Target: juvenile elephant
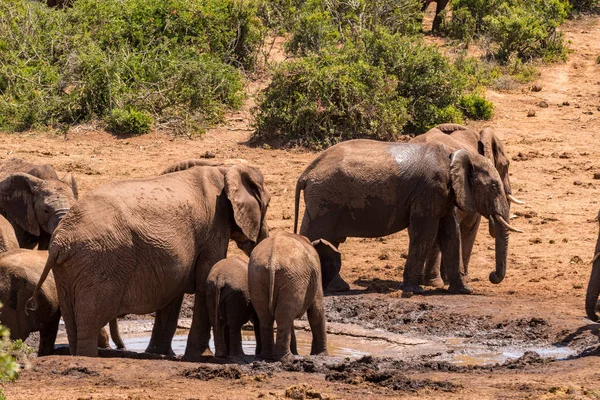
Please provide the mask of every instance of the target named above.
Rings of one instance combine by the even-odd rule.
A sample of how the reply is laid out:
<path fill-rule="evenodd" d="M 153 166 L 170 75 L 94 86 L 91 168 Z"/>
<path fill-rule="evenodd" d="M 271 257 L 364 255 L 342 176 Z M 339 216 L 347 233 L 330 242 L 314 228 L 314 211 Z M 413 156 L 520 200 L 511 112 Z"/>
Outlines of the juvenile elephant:
<path fill-rule="evenodd" d="M 258 320 L 255 316 L 254 310 L 250 300 L 248 285 L 248 262 L 243 260 L 239 257 L 235 256 L 217 262 L 210 271 L 206 283 L 206 302 L 208 310 L 210 323 L 213 330 L 215 349 L 215 356 L 219 357 L 234 356 L 243 356 L 241 329 L 244 324 L 249 321 L 253 321 L 256 340 L 256 354 L 260 354 L 261 345 L 258 326 Z"/>
<path fill-rule="evenodd" d="M 112 182 L 98 187 L 74 205 L 54 234 L 47 265 L 38 285 L 42 284 L 48 272 L 52 270 L 56 279 L 59 299 L 72 354 L 87 356 L 97 356 L 96 340 L 99 328 L 118 315 L 157 313 L 152 338 L 148 348 L 154 352 L 172 353 L 171 340 L 175 331 L 183 293 L 195 293 L 194 314 L 185 354 L 186 359 L 193 360 L 209 352 L 210 327 L 205 295 L 205 283 L 212 265 L 226 257 L 230 237 L 247 253 L 268 234 L 265 216 L 270 197 L 263 183 L 263 177 L 259 170 L 250 166 L 233 165 L 229 166 L 199 166 L 150 178 Z M 35 293 L 30 306 L 35 307 Z"/>
<path fill-rule="evenodd" d="M 20 247 L 32 249 L 37 245 L 39 250 L 44 250 L 48 249 L 50 237 L 55 228 L 77 199 L 77 184 L 70 173 L 59 179 L 53 167 L 49 165 L 41 165 L 33 164 L 18 158 L 13 158 L 0 163 L 0 212 L 11 224 L 15 231 Z"/>
<path fill-rule="evenodd" d="M 414 143 L 438 143 L 446 145 L 452 152 L 464 148 L 472 153 L 477 153 L 487 158 L 491 161 L 498 172 L 502 181 L 505 194 L 509 203 L 510 211 L 510 203 L 525 204 L 512 195 L 509 173 L 509 159 L 505 153 L 503 143 L 495 134 L 491 127 L 487 127 L 478 132 L 459 124 L 442 124 L 411 140 Z M 471 254 L 482 216 L 476 212 L 464 212 L 457 208 L 456 213 L 460 226 L 462 250 L 463 272 L 467 275 Z M 424 277 L 422 283 L 429 286 L 442 287 L 444 282 L 440 273 L 440 253 L 439 246 L 436 242 L 426 262 Z M 489 219 L 489 232 L 495 238 L 495 230 L 494 219 Z M 504 276 L 497 276 L 498 281 L 493 283 L 500 283 Z M 504 243 L 497 243 L 503 238 L 498 238 L 495 246 L 500 246 Z"/>
<path fill-rule="evenodd" d="M 408 228 L 410 243 L 404 274 L 403 291 L 411 293 L 423 292 L 420 286 L 425 262 L 435 242 L 439 241 L 450 282 L 449 291 L 453 293 L 471 293 L 472 289 L 464 282 L 460 272 L 460 239 L 458 222 L 454 210 L 455 205 L 465 212 L 477 212 L 487 218 L 494 218 L 499 224 L 497 231 L 496 268 L 490 275 L 490 280 L 495 283 L 506 274 L 508 232 L 515 229 L 508 224 L 508 204 L 499 174 L 488 159 L 464 150 L 452 151 L 442 144 L 398 143 L 387 143 L 368 140 L 350 140 L 336 145 L 321 153 L 306 169 L 299 178 L 296 187 L 294 232 L 297 228 L 300 192 L 304 189 L 305 211 L 300 232 L 311 240 L 323 237 L 337 247 L 349 237 L 380 237 Z"/>
<path fill-rule="evenodd" d="M 442 0 L 438 1 L 432 0 L 423 0 L 423 4 L 422 11 L 424 12 L 428 8 L 429 4 L 435 1 L 436 3 L 436 11 L 435 16 L 432 27 L 432 32 L 438 32 L 441 25 L 442 19 L 442 12 L 446 7 L 449 1 L 450 0 Z"/>
<path fill-rule="evenodd" d="M 341 265 L 341 256 L 337 249 L 325 240 L 318 239 L 312 243 L 304 237 L 295 234 L 280 232 L 275 236 L 264 241 L 255 248 L 250 257 L 248 272 L 248 280 L 251 300 L 260 321 L 260 337 L 262 348 L 260 354 L 263 358 L 276 360 L 290 358 L 292 353 L 297 355 L 293 321 L 307 313 L 313 337 L 310 355 L 327 354 L 325 315 L 322 302 L 323 298 L 323 289 L 339 272 Z M 274 320 L 277 324 L 277 335 L 276 342 L 273 341 L 273 328 Z"/>
<path fill-rule="evenodd" d="M 56 288 L 52 273 L 40 288 L 39 303 L 37 310 L 26 312 L 25 304 L 31 296 L 42 273 L 48 257 L 48 252 L 16 248 L 0 255 L 0 302 L 2 306 L 0 310 L 0 323 L 9 328 L 11 340 L 26 340 L 31 332 L 40 332 L 40 339 L 38 351 L 38 356 L 50 355 L 53 351 L 61 316 Z M 112 339 L 120 350 L 125 347 L 119 335 L 116 319 L 110 321 L 110 328 Z M 102 328 L 97 343 L 98 347 L 110 348 L 107 332 Z"/>

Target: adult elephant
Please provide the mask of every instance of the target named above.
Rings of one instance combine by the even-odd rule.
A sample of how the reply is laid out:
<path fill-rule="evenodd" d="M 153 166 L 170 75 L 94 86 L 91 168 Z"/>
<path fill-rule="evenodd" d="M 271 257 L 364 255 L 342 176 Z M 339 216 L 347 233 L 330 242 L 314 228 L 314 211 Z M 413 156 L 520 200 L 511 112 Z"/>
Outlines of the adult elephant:
<path fill-rule="evenodd" d="M 403 291 L 411 293 L 423 292 L 420 286 L 424 264 L 436 240 L 439 240 L 443 259 L 447 267 L 450 282 L 449 291 L 453 293 L 471 293 L 472 289 L 465 284 L 460 273 L 460 238 L 458 222 L 454 210 L 455 205 L 466 212 L 475 212 L 498 221 L 496 255 L 496 269 L 490 275 L 491 282 L 505 276 L 509 230 L 517 230 L 508 224 L 509 208 L 499 174 L 488 159 L 463 149 L 453 152 L 446 146 L 435 143 L 387 143 L 368 140 L 352 140 L 335 145 L 325 151 L 310 164 L 299 178 L 296 186 L 294 231 L 297 231 L 300 192 L 304 189 L 305 211 L 300 232 L 311 240 L 322 238 L 337 246 L 349 237 L 380 237 L 408 228 L 410 243 L 404 274 Z"/>
<path fill-rule="evenodd" d="M 440 143 L 445 145 L 453 151 L 465 149 L 473 153 L 477 153 L 487 158 L 491 161 L 498 172 L 502 181 L 505 194 L 509 203 L 525 204 L 513 196 L 509 176 L 509 160 L 504 150 L 503 144 L 491 127 L 486 127 L 478 132 L 462 125 L 454 124 L 443 124 L 435 127 L 424 134 L 418 136 L 410 141 L 414 143 Z M 481 215 L 476 212 L 465 212 L 456 208 L 456 213 L 460 226 L 462 250 L 463 273 L 468 276 L 468 266 L 481 219 Z M 425 267 L 424 279 L 422 283 L 429 286 L 442 287 L 444 282 L 440 273 L 440 254 L 439 247 L 437 243 L 432 250 Z M 489 219 L 489 232 L 494 238 L 496 229 L 493 219 Z M 500 283 L 504 277 L 498 274 L 496 283 Z M 503 238 L 497 238 L 496 246 L 504 244 L 497 242 Z"/>
<path fill-rule="evenodd" d="M 422 10 L 424 13 L 432 2 L 436 2 L 436 9 L 435 16 L 433 21 L 432 30 L 434 32 L 438 31 L 441 25 L 442 19 L 442 12 L 446 7 L 450 0 L 442 0 L 438 1 L 432 0 L 423 0 L 423 5 Z"/>
<path fill-rule="evenodd" d="M 599 233 L 592 262 L 592 270 L 587 289 L 585 307 L 588 318 L 595 322 L 598 321 L 598 316 L 596 313 L 599 305 L 598 300 L 600 293 L 600 233 Z M 600 211 L 598 214 L 598 220 L 600 223 Z"/>
<path fill-rule="evenodd" d="M 151 178 L 113 182 L 99 187 L 75 204 L 54 234 L 48 262 L 38 284 L 38 289 L 51 269 L 54 274 L 72 355 L 97 356 L 96 344 L 99 328 L 115 317 L 125 314 L 145 314 L 158 310 L 156 320 L 164 329 L 154 329 L 152 341 L 169 348 L 164 350 L 172 353 L 170 340 L 175 330 L 183 292 L 195 293 L 194 315 L 185 354 L 186 359 L 195 360 L 208 351 L 210 328 L 205 296 L 205 282 L 212 266 L 226 256 L 230 237 L 248 254 L 268 233 L 265 216 L 270 197 L 264 185 L 262 173 L 256 168 L 238 164 L 227 166 L 197 166 Z M 37 289 L 29 305 L 35 309 Z M 162 332 L 162 338 L 154 337 L 157 332 Z"/>
<path fill-rule="evenodd" d="M 77 185 L 72 175 L 68 173 L 61 180 L 52 166 L 43 164 L 34 164 L 18 158 L 13 158 L 0 163 L 0 213 L 12 224 L 21 248 L 33 249 L 36 245 L 40 251 L 48 249 L 51 234 L 76 200 L 78 195 Z"/>

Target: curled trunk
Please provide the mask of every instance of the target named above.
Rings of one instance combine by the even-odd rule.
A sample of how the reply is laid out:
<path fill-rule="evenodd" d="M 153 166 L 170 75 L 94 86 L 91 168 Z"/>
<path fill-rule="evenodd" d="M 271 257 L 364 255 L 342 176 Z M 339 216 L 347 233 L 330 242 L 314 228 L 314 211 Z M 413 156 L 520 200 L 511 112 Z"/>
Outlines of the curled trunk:
<path fill-rule="evenodd" d="M 596 307 L 600 293 L 600 259 L 596 258 L 593 264 L 591 275 L 588 284 L 586 295 L 586 304 L 585 302 L 586 313 L 589 319 L 595 322 L 598 321 L 598 317 L 596 313 Z M 600 236 L 598 242 L 596 246 L 596 251 L 595 255 L 597 255 L 600 250 Z"/>

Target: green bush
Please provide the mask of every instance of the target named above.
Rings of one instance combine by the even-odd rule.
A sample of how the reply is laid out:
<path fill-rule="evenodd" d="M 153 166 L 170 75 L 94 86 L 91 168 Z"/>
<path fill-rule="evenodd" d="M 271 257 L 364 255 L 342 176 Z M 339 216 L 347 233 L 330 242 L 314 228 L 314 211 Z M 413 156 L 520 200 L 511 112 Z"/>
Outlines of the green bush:
<path fill-rule="evenodd" d="M 263 25 L 258 16 L 258 5 L 254 0 L 107 0 L 100 2 L 93 0 L 79 0 L 65 10 L 52 9 L 39 2 L 23 0 L 0 1 L 0 129 L 17 130 L 58 123 L 73 124 L 111 115 L 111 110 L 132 108 L 151 115 L 164 126 L 183 126 L 201 129 L 220 120 L 226 109 L 239 106 L 243 95 L 241 69 L 253 69 L 264 34 Z"/>
<path fill-rule="evenodd" d="M 305 55 L 311 52 L 320 52 L 326 48 L 359 39 L 364 32 L 384 29 L 390 33 L 415 34 L 420 32 L 422 15 L 421 8 L 422 2 L 418 0 L 358 0 L 354 1 L 336 0 L 307 0 L 302 8 L 297 21 L 292 31 L 292 37 L 288 50 L 296 55 Z"/>
<path fill-rule="evenodd" d="M 600 9 L 600 0 L 569 0 L 569 1 L 572 6 L 574 11 L 584 12 L 589 11 L 599 11 Z"/>
<path fill-rule="evenodd" d="M 125 109 L 118 108 L 114 108 L 106 119 L 108 131 L 118 135 L 138 135 L 150 132 L 153 118 L 144 112 L 137 111 L 134 109 L 129 108 Z"/>
<path fill-rule="evenodd" d="M 477 93 L 473 93 L 464 95 L 460 98 L 459 103 L 459 107 L 462 111 L 465 116 L 471 119 L 476 120 L 490 120 L 493 116 L 494 105 L 483 96 Z"/>
<path fill-rule="evenodd" d="M 565 57 L 566 51 L 562 34 L 555 30 L 566 18 L 570 10 L 570 6 L 567 0 L 452 0 L 453 14 L 452 20 L 445 26 L 445 31 L 449 36 L 469 41 L 476 35 L 485 38 L 492 55 L 502 63 L 506 63 L 513 54 L 526 61 L 535 58 L 543 58 L 547 60 L 561 59 Z"/>
<path fill-rule="evenodd" d="M 352 61 L 342 54 L 323 57 L 309 57 L 283 64 L 278 68 L 257 109 L 255 137 L 268 140 L 277 140 L 285 142 L 294 141 L 299 144 L 315 148 L 327 147 L 343 140 L 364 137 L 383 140 L 392 140 L 400 134 L 408 119 L 406 108 L 406 102 L 396 96 L 394 78 L 385 75 L 384 69 L 370 65 L 362 60 Z"/>

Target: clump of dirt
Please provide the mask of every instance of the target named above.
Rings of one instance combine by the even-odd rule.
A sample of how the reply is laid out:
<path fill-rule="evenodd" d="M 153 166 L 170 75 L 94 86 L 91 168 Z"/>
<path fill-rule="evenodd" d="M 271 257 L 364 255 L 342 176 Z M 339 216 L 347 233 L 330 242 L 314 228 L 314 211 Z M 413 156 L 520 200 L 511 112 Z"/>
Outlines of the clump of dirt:
<path fill-rule="evenodd" d="M 239 366 L 235 365 L 229 365 L 222 367 L 216 367 L 205 365 L 192 369 L 188 369 L 183 372 L 183 376 L 188 377 L 186 378 L 196 379 L 204 381 L 208 381 L 216 378 L 220 378 L 236 380 L 241 378 L 243 375 L 242 371 Z"/>
<path fill-rule="evenodd" d="M 532 341 L 537 340 L 546 341 L 550 338 L 552 329 L 546 320 L 539 318 L 508 320 L 494 323 L 492 315 L 472 315 L 453 312 L 451 307 L 441 306 L 436 306 L 426 303 L 417 303 L 381 296 L 332 296 L 325 298 L 326 314 L 329 322 L 334 322 L 348 324 L 356 324 L 368 329 L 381 329 L 395 333 L 467 338 L 478 342 L 523 340 Z"/>
<path fill-rule="evenodd" d="M 447 381 L 419 380 L 411 379 L 402 372 L 396 369 L 386 369 L 387 364 L 384 359 L 382 364 L 377 358 L 367 356 L 352 362 L 335 365 L 330 367 L 331 371 L 326 375 L 325 380 L 332 382 L 339 382 L 348 384 L 357 385 L 364 383 L 369 383 L 396 391 L 415 391 L 426 388 L 434 390 L 447 391 L 452 391 L 460 387 Z"/>
<path fill-rule="evenodd" d="M 297 400 L 312 399 L 329 399 L 329 397 L 313 389 L 312 387 L 305 384 L 299 385 L 294 385 L 286 389 L 285 393 L 285 397 Z"/>
<path fill-rule="evenodd" d="M 66 376 L 84 377 L 85 376 L 97 376 L 100 374 L 99 373 L 93 370 L 91 370 L 86 367 L 71 367 L 62 371 L 60 374 Z"/>

